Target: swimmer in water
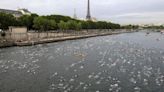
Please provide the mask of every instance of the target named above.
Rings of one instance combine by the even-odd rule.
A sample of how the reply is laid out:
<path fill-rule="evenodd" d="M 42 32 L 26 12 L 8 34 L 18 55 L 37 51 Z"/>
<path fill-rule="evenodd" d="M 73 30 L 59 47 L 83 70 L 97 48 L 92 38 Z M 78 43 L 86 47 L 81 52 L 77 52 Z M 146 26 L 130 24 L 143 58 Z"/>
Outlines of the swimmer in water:
<path fill-rule="evenodd" d="M 155 40 L 160 41 L 160 39 L 158 38 Z"/>

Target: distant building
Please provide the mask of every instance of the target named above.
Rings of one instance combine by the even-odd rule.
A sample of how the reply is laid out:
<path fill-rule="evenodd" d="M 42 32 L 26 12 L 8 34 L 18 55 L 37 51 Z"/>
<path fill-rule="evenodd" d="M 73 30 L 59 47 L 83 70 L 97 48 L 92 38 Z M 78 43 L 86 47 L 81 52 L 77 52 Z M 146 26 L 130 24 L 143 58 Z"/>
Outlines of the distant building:
<path fill-rule="evenodd" d="M 22 14 L 22 13 L 18 11 L 13 10 L 1 9 L 0 8 L 0 12 L 8 14 L 12 14 L 13 16 L 17 18 L 23 15 Z"/>
<path fill-rule="evenodd" d="M 23 15 L 31 15 L 31 12 L 29 10 L 22 8 L 24 9 L 18 9 L 17 11 L 21 12 Z"/>
<path fill-rule="evenodd" d="M 9 28 L 9 32 L 14 33 L 27 33 L 27 27 L 18 27 L 10 26 Z"/>
<path fill-rule="evenodd" d="M 0 12 L 4 13 L 11 14 L 15 17 L 18 18 L 24 15 L 31 15 L 31 11 L 30 13 L 27 9 L 21 9 L 15 10 L 1 9 L 0 8 Z"/>
<path fill-rule="evenodd" d="M 94 22 L 97 22 L 97 19 L 94 17 L 93 17 L 90 19 Z"/>
<path fill-rule="evenodd" d="M 9 35 L 12 40 L 19 41 L 26 41 L 28 38 L 27 27 L 18 27 L 10 26 L 9 28 L 9 32 L 12 34 Z"/>
<path fill-rule="evenodd" d="M 76 10 L 75 8 L 74 10 L 74 14 L 73 18 L 76 19 L 77 19 Z"/>

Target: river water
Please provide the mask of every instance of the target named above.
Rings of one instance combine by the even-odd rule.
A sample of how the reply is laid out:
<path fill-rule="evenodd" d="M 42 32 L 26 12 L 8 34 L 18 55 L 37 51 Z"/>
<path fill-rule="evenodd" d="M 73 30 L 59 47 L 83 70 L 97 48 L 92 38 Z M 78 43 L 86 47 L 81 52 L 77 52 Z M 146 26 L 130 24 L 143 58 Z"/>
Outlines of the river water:
<path fill-rule="evenodd" d="M 0 92 L 164 92 L 164 35 L 159 33 L 151 32 L 150 34 L 146 34 L 146 32 L 136 32 L 134 33 L 127 33 L 116 35 L 105 36 L 76 40 L 52 43 L 33 46 L 25 47 L 16 47 L 6 48 L 0 49 Z"/>

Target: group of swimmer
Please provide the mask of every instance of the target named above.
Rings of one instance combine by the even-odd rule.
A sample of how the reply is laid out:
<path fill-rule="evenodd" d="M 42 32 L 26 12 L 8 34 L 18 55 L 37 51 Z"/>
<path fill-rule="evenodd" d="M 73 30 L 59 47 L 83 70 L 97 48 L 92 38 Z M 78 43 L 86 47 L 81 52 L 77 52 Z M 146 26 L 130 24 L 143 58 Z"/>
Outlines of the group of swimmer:
<path fill-rule="evenodd" d="M 146 36 L 148 36 L 150 33 L 151 32 L 146 32 Z M 160 34 L 164 34 L 164 31 L 160 31 Z M 155 40 L 160 41 L 160 39 L 158 38 Z"/>

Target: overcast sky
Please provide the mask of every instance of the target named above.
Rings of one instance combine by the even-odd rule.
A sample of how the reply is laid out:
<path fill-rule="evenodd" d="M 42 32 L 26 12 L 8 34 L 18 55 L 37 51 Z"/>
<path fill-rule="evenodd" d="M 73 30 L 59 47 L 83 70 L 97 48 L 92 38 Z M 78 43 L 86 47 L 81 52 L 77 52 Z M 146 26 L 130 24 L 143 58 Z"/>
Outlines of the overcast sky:
<path fill-rule="evenodd" d="M 91 0 L 91 15 L 99 20 L 103 20 L 110 21 L 123 24 L 150 24 L 154 23 L 159 24 L 161 23 L 164 24 L 164 0 Z M 74 8 L 76 8 L 76 12 L 78 17 L 81 18 L 85 18 L 86 14 L 87 4 L 87 0 L 0 0 L 0 8 L 13 9 L 21 8 L 25 8 L 29 9 L 32 12 L 42 15 L 58 14 L 62 15 L 73 16 L 74 10 Z"/>

